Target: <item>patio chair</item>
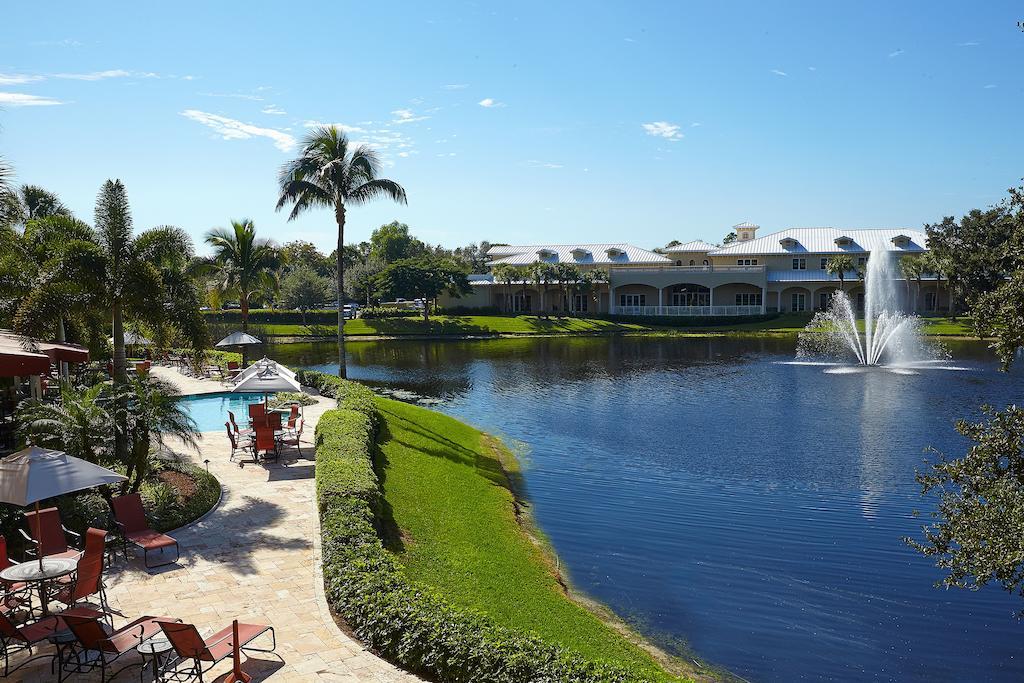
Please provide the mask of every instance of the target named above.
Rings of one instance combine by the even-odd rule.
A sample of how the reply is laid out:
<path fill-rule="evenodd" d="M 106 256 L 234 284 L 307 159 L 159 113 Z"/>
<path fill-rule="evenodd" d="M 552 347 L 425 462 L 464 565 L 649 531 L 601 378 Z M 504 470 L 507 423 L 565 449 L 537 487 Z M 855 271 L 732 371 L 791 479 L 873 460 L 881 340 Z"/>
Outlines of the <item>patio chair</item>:
<path fill-rule="evenodd" d="M 129 559 L 127 550 L 129 543 L 142 549 L 144 553 L 144 564 L 147 569 L 177 562 L 180 556 L 180 551 L 178 543 L 174 538 L 158 532 L 150 528 L 145 516 L 140 494 L 134 493 L 111 499 L 116 522 L 121 531 L 123 539 L 123 551 L 126 559 Z M 165 548 L 174 547 L 176 557 L 172 560 L 151 565 L 149 561 L 150 551 L 159 550 L 162 556 Z"/>
<path fill-rule="evenodd" d="M 56 655 L 51 654 L 30 657 L 12 669 L 10 665 L 10 656 L 18 652 L 26 651 L 31 655 L 34 647 L 39 644 L 45 642 L 56 634 L 67 630 L 64 616 L 85 616 L 98 618 L 105 615 L 95 610 L 85 607 L 78 607 L 61 613 L 44 617 L 34 622 L 20 626 L 11 621 L 8 610 L 0 607 L 0 645 L 3 651 L 3 678 L 29 663 L 37 660 L 51 658 L 51 675 L 57 663 Z"/>
<path fill-rule="evenodd" d="M 191 662 L 190 667 L 181 673 L 194 677 L 201 683 L 204 675 L 218 663 L 231 656 L 233 652 L 233 629 L 230 625 L 204 640 L 193 624 L 158 620 L 158 623 L 172 646 L 178 658 L 171 663 L 175 668 L 174 674 L 179 673 L 180 665 Z M 238 642 L 240 651 L 251 652 L 273 652 L 276 648 L 276 635 L 273 626 L 238 623 Z M 269 649 L 249 647 L 250 643 L 269 631 L 273 642 Z"/>
<path fill-rule="evenodd" d="M 29 531 L 20 530 L 25 539 L 29 542 L 25 552 L 27 556 L 38 557 L 41 553 L 43 557 L 74 558 L 80 555 L 81 551 L 68 543 L 68 534 L 80 542 L 81 535 L 66 528 L 62 524 L 58 508 L 52 507 L 37 511 L 28 511 L 24 513 Z M 36 538 L 37 532 L 41 538 Z"/>
<path fill-rule="evenodd" d="M 23 607 L 31 611 L 31 601 L 33 592 L 28 585 L 22 582 L 11 582 L 0 580 L 0 609 L 5 608 L 12 610 Z M 6 537 L 0 534 L 0 572 L 17 563 L 9 559 L 7 552 Z"/>
<path fill-rule="evenodd" d="M 266 407 L 264 403 L 252 403 L 248 405 L 248 414 L 251 422 L 255 422 L 257 418 L 264 416 L 266 413 Z"/>
<path fill-rule="evenodd" d="M 249 429 L 240 429 L 238 425 L 234 415 L 232 411 L 228 411 L 229 421 L 235 433 L 236 437 L 242 437 L 251 436 L 253 430 Z"/>
<path fill-rule="evenodd" d="M 226 422 L 225 425 L 231 448 L 231 453 L 228 461 L 233 461 L 237 453 L 249 453 L 251 449 L 251 440 L 245 437 L 239 437 L 237 432 L 237 428 L 233 431 L 231 422 Z M 243 438 L 247 439 L 244 443 L 240 440 Z"/>
<path fill-rule="evenodd" d="M 147 616 L 141 617 L 112 632 L 108 633 L 99 618 L 67 614 L 63 619 L 74 636 L 80 649 L 71 652 L 60 664 L 58 681 L 63 681 L 65 673 L 84 673 L 98 668 L 101 672 L 101 683 L 114 678 L 123 671 L 134 666 L 142 666 L 145 662 L 137 660 L 130 663 L 108 676 L 108 671 L 117 659 L 134 651 L 141 643 L 162 631 L 157 620 L 170 623 L 180 623 L 180 619 Z"/>
<path fill-rule="evenodd" d="M 271 411 L 266 414 L 268 426 L 276 431 L 281 431 L 282 427 L 282 414 L 277 411 Z"/>
<path fill-rule="evenodd" d="M 304 421 L 301 417 L 295 425 L 289 425 L 293 428 L 279 441 L 283 446 L 294 446 L 301 456 L 301 437 L 304 425 Z"/>
<path fill-rule="evenodd" d="M 94 595 L 98 596 L 103 613 L 109 612 L 103 577 L 105 565 L 106 537 L 108 532 L 100 529 L 89 528 L 86 533 L 85 551 L 79 561 L 74 576 L 57 582 L 53 598 L 71 608 L 75 607 L 79 602 Z"/>
<path fill-rule="evenodd" d="M 257 426 L 255 430 L 256 436 L 254 446 L 254 454 L 258 461 L 260 453 L 274 454 L 271 458 L 269 455 L 266 459 L 270 459 L 277 460 L 279 456 L 278 444 L 273 428 Z"/>
<path fill-rule="evenodd" d="M 228 379 L 234 379 L 241 371 L 239 362 L 233 361 L 229 361 L 227 364 L 227 375 Z"/>

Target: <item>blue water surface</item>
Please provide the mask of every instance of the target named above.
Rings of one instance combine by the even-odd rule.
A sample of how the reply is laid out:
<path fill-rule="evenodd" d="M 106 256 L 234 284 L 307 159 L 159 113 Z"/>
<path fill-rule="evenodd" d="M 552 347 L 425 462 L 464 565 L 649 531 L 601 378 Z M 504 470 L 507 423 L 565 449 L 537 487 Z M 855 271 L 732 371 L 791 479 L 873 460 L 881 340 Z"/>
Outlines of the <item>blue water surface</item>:
<path fill-rule="evenodd" d="M 956 370 L 930 370 L 906 376 L 879 371 L 835 376 L 816 366 L 789 365 L 796 343 L 791 339 L 642 339 L 618 338 L 349 343 L 350 376 L 384 387 L 399 387 L 444 400 L 438 408 L 505 438 L 524 458 L 527 492 L 535 514 L 577 587 L 609 605 L 665 648 L 694 654 L 753 681 L 836 680 L 907 681 L 1024 681 L 1024 625 L 1014 616 L 1024 601 L 995 588 L 974 592 L 934 588 L 942 573 L 901 539 L 921 534 L 914 510 L 930 511 L 934 501 L 923 500 L 913 476 L 933 447 L 957 457 L 968 445 L 953 427 L 958 418 L 978 419 L 983 402 L 1001 406 L 1024 399 L 1024 368 L 1001 374 L 983 344 L 951 344 Z M 271 355 L 294 364 L 334 371 L 331 345 L 279 347 Z"/>
<path fill-rule="evenodd" d="M 241 393 L 218 393 L 183 397 L 181 401 L 197 424 L 199 431 L 204 432 L 225 430 L 225 424 L 228 420 L 228 411 L 233 412 L 237 422 L 241 424 L 248 421 L 248 404 L 260 402 L 264 400 L 263 394 Z"/>

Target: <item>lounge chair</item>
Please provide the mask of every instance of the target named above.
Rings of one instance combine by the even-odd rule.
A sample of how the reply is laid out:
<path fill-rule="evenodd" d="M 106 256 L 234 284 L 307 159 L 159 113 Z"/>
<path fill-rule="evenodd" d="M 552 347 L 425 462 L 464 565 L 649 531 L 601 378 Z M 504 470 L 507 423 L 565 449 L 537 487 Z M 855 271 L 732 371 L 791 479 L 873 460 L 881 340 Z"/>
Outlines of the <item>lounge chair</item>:
<path fill-rule="evenodd" d="M 26 650 L 31 656 L 33 647 L 48 640 L 56 634 L 68 629 L 63 617 L 68 616 L 83 616 L 99 618 L 104 614 L 88 607 L 77 607 L 59 614 L 46 616 L 32 623 L 18 626 L 10 619 L 8 610 L 0 607 L 0 646 L 3 650 L 3 676 L 6 677 L 32 661 L 48 658 L 52 658 L 51 673 L 56 669 L 57 657 L 52 654 L 30 657 L 11 670 L 10 665 L 10 655 Z"/>
<path fill-rule="evenodd" d="M 68 536 L 74 537 L 80 543 L 81 535 L 66 528 L 62 524 L 59 511 L 54 507 L 44 509 L 37 511 L 25 511 L 25 515 L 28 528 L 28 534 L 23 530 L 19 530 L 29 543 L 26 549 L 26 555 L 33 557 L 39 556 L 61 558 L 77 558 L 82 552 L 68 543 Z M 38 532 L 40 538 L 36 538 Z"/>
<path fill-rule="evenodd" d="M 204 680 L 202 676 L 218 663 L 231 656 L 233 652 L 233 627 L 229 626 L 214 634 L 208 639 L 203 639 L 193 624 L 157 620 L 160 626 L 179 659 L 171 662 L 171 666 L 175 667 L 175 674 L 179 673 L 181 665 L 190 662 L 190 666 L 182 674 L 193 676 L 200 682 Z M 273 652 L 276 648 L 276 636 L 273 626 L 238 623 L 238 638 L 239 650 L 247 652 Z M 273 642 L 269 649 L 248 647 L 250 643 L 269 631 Z M 174 680 L 181 680 L 175 676 Z"/>
<path fill-rule="evenodd" d="M 127 548 L 129 543 L 142 549 L 144 553 L 144 564 L 147 569 L 177 562 L 180 556 L 180 549 L 177 541 L 171 537 L 151 529 L 145 517 L 140 494 L 135 493 L 113 498 L 112 503 L 116 522 L 121 531 L 123 538 L 123 553 L 128 560 Z M 158 549 L 162 555 L 165 548 L 174 547 L 176 557 L 172 560 L 151 565 L 149 561 L 149 552 Z"/>
<path fill-rule="evenodd" d="M 58 681 L 62 681 L 64 673 L 83 673 L 99 668 L 101 672 L 101 683 L 105 683 L 108 679 L 108 671 L 117 659 L 124 655 L 132 652 L 144 641 L 161 632 L 161 628 L 158 621 L 172 623 L 181 621 L 167 617 L 141 617 L 114 631 L 109 633 L 98 618 L 66 614 L 64 620 L 76 639 L 80 649 L 73 651 L 62 661 Z M 142 661 L 137 660 L 126 665 L 109 676 L 111 680 L 129 667 L 143 665 Z"/>

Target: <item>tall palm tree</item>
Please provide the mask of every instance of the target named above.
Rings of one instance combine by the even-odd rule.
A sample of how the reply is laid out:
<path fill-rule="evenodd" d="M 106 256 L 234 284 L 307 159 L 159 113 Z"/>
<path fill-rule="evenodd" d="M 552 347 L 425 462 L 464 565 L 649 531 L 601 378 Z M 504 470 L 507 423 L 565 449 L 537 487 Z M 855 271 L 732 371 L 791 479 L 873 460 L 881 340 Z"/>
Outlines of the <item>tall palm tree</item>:
<path fill-rule="evenodd" d="M 0 226 L 5 226 L 14 222 L 14 215 L 17 202 L 13 189 L 13 184 L 14 172 L 12 167 L 0 156 Z"/>
<path fill-rule="evenodd" d="M 503 308 L 504 312 L 509 313 L 512 308 L 512 287 L 517 275 L 517 269 L 510 264 L 502 263 L 494 266 L 492 273 L 496 281 L 502 283 L 506 286 L 506 295 Z"/>
<path fill-rule="evenodd" d="M 912 255 L 908 254 L 901 257 L 900 262 L 900 268 L 905 279 L 907 290 L 908 300 L 910 297 L 910 283 L 911 279 L 916 280 L 916 286 L 915 295 L 913 298 L 913 309 L 915 313 L 919 310 L 919 303 L 922 281 L 924 273 L 924 261 L 920 255 Z"/>
<path fill-rule="evenodd" d="M 832 256 L 827 259 L 825 268 L 826 272 L 837 276 L 840 282 L 840 291 L 844 291 L 845 274 L 855 268 L 853 260 L 849 255 L 843 254 L 838 254 Z"/>
<path fill-rule="evenodd" d="M 248 331 L 250 298 L 255 293 L 273 286 L 274 274 L 281 265 L 281 255 L 276 246 L 267 239 L 257 238 L 253 222 L 247 218 L 240 221 L 232 221 L 230 229 L 216 228 L 206 233 L 205 242 L 214 248 L 214 254 L 203 270 L 216 276 L 218 289 L 224 294 L 238 295 L 242 318 L 242 331 Z M 245 352 L 243 346 L 243 362 Z"/>
<path fill-rule="evenodd" d="M 306 137 L 299 157 L 285 164 L 280 173 L 280 196 L 277 203 L 277 210 L 292 204 L 288 220 L 293 220 L 312 208 L 327 208 L 333 210 L 337 226 L 337 280 L 339 377 L 345 378 L 346 374 L 344 339 L 344 308 L 343 303 L 344 281 L 344 231 L 347 205 L 360 205 L 383 196 L 401 204 L 407 203 L 406 191 L 396 181 L 378 177 L 381 163 L 375 151 L 364 145 L 352 146 L 344 133 L 335 126 L 319 127 Z"/>
<path fill-rule="evenodd" d="M 18 211 L 17 220 L 21 222 L 25 222 L 35 219 L 62 216 L 68 217 L 72 216 L 71 211 L 62 203 L 57 195 L 39 186 L 25 184 L 13 191 L 16 204 L 14 208 Z"/>

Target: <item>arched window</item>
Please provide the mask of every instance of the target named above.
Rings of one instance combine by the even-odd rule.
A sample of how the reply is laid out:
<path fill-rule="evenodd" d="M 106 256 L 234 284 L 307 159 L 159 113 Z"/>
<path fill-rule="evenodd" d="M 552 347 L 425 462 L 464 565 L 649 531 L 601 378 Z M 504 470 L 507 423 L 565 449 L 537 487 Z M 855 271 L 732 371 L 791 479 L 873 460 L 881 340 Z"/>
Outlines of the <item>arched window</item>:
<path fill-rule="evenodd" d="M 709 261 L 706 259 L 703 260 L 703 265 L 705 266 L 709 266 Z"/>
<path fill-rule="evenodd" d="M 690 267 L 695 265 L 695 262 L 692 258 L 689 262 Z"/>
<path fill-rule="evenodd" d="M 676 266 L 682 266 L 682 262 L 681 260 L 677 260 L 676 262 Z"/>

